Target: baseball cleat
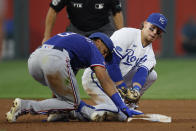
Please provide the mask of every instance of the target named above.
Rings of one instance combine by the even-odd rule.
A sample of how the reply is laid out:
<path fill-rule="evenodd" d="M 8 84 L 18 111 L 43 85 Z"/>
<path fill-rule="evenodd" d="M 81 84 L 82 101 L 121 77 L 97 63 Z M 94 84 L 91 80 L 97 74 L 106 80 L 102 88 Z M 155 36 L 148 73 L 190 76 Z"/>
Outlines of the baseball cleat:
<path fill-rule="evenodd" d="M 90 119 L 91 121 L 100 122 L 104 121 L 105 119 L 106 121 L 107 113 L 106 111 L 95 111 L 91 114 Z"/>
<path fill-rule="evenodd" d="M 56 113 L 52 114 L 49 114 L 49 115 L 47 119 L 48 122 L 52 122 L 63 121 L 68 121 L 68 115 L 64 113 Z"/>
<path fill-rule="evenodd" d="M 15 122 L 18 116 L 21 115 L 21 99 L 20 98 L 16 98 L 13 102 L 13 106 L 11 107 L 10 111 L 6 113 L 6 118 L 8 122 Z"/>
<path fill-rule="evenodd" d="M 70 120 L 76 120 L 76 112 L 74 111 L 70 111 L 68 112 L 58 112 L 50 114 L 49 115 L 47 119 L 47 122 L 60 122 L 58 121 L 68 122 Z"/>

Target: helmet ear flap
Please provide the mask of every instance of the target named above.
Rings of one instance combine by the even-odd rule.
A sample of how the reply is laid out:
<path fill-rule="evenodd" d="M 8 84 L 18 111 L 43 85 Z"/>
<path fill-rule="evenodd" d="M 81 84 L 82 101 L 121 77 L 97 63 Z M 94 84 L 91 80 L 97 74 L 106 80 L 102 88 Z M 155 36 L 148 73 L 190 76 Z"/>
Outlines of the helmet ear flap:
<path fill-rule="evenodd" d="M 108 62 L 110 62 L 112 59 L 112 53 L 110 51 L 109 54 L 105 57 L 105 61 Z"/>
<path fill-rule="evenodd" d="M 105 59 L 108 63 L 111 59 L 112 61 L 112 54 L 114 47 L 112 40 L 105 34 L 100 32 L 97 32 L 92 34 L 88 37 L 93 40 L 94 39 L 99 38 L 105 45 L 109 50 L 109 54 L 108 54 Z"/>

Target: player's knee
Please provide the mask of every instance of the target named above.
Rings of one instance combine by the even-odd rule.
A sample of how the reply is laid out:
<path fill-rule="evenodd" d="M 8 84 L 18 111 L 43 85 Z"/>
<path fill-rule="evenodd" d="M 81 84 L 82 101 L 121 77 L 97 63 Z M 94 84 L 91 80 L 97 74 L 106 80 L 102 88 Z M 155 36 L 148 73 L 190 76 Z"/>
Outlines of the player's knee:
<path fill-rule="evenodd" d="M 50 86 L 54 87 L 58 87 L 58 86 L 62 85 L 63 81 L 62 83 L 62 79 L 61 76 L 59 72 L 58 72 L 54 74 L 46 74 L 47 79 Z"/>
<path fill-rule="evenodd" d="M 149 75 L 149 79 L 153 84 L 157 79 L 157 74 L 155 70 L 152 70 L 152 73 L 151 71 Z"/>

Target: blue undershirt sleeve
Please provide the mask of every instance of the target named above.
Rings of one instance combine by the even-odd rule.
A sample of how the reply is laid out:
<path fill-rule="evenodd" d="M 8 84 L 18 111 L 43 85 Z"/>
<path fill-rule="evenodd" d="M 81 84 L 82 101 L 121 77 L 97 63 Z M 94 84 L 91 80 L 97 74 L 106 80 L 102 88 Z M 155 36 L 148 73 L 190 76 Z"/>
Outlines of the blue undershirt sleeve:
<path fill-rule="evenodd" d="M 133 77 L 132 82 L 133 83 L 137 82 L 137 83 L 141 84 L 142 88 L 145 83 L 148 75 L 149 70 L 148 72 L 148 69 L 145 67 L 141 67 L 139 68 L 138 69 L 136 73 L 135 73 Z"/>
<path fill-rule="evenodd" d="M 123 78 L 120 70 L 119 65 L 121 59 L 114 53 L 113 56 L 112 61 L 106 64 L 106 67 L 109 75 L 114 82 L 117 82 L 123 80 Z"/>

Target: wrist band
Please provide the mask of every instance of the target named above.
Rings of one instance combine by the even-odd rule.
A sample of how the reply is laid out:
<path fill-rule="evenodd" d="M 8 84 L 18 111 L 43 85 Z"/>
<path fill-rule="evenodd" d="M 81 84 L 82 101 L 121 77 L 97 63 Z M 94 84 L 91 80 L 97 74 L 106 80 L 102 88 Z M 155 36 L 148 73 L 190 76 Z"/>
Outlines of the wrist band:
<path fill-rule="evenodd" d="M 112 101 L 116 104 L 115 105 L 121 109 L 125 107 L 125 105 L 120 96 L 117 92 L 111 96 Z"/>
<path fill-rule="evenodd" d="M 126 84 L 124 82 L 122 83 L 116 87 L 122 89 L 122 87 L 123 87 L 127 88 Z"/>
<path fill-rule="evenodd" d="M 136 85 L 132 88 L 135 90 L 140 91 L 141 87 L 140 89 L 140 86 Z"/>

